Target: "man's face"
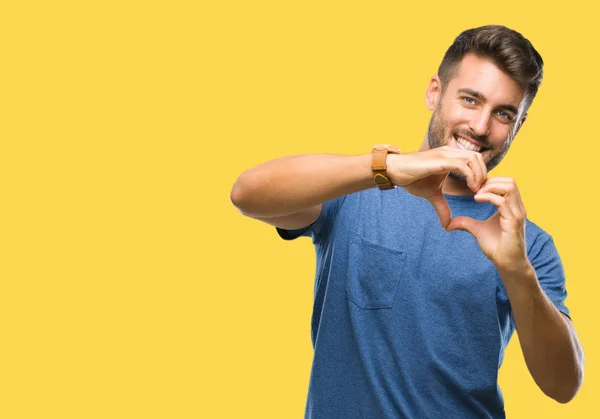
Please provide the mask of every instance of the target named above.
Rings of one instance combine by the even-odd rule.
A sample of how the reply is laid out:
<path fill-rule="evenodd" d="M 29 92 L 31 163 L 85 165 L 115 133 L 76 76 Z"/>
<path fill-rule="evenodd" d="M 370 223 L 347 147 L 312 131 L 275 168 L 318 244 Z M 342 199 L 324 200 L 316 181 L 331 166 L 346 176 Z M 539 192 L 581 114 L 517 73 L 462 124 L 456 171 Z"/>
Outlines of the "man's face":
<path fill-rule="evenodd" d="M 433 111 L 428 130 L 429 149 L 446 145 L 455 148 L 479 151 L 485 160 L 488 170 L 492 170 L 502 159 L 507 152 L 514 137 L 524 121 L 522 105 L 525 92 L 517 83 L 492 63 L 473 54 L 467 54 L 442 93 L 441 81 L 436 76 L 429 85 L 426 98 L 427 106 Z M 464 180 L 464 176 L 456 171 L 449 174 L 455 178 Z"/>

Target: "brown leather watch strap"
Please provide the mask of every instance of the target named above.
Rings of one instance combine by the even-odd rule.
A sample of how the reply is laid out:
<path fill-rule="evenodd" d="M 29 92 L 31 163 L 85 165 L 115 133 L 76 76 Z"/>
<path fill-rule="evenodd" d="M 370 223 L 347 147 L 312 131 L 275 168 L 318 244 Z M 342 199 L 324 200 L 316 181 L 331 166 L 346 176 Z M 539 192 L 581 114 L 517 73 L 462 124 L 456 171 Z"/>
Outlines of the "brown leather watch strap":
<path fill-rule="evenodd" d="M 395 187 L 388 177 L 387 170 L 387 164 L 386 162 L 388 153 L 400 154 L 400 149 L 396 146 L 385 144 L 378 144 L 373 147 L 372 154 L 372 168 L 374 180 L 380 190 L 389 190 Z"/>

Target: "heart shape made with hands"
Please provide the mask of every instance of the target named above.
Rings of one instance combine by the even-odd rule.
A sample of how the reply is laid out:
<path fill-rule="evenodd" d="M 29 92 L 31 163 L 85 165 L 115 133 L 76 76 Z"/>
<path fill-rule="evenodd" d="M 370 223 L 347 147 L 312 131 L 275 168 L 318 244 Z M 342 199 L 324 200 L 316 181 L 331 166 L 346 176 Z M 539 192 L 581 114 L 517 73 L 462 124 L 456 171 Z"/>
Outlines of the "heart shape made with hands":
<path fill-rule="evenodd" d="M 508 261 L 523 257 L 525 253 L 525 231 L 526 211 L 514 179 L 503 177 L 487 178 L 486 183 L 480 188 L 474 196 L 476 202 L 489 202 L 497 207 L 497 212 L 486 220 L 481 221 L 465 216 L 459 216 L 452 218 L 449 204 L 440 189 L 427 199 L 432 204 L 438 215 L 441 224 L 447 231 L 462 230 L 470 233 L 476 238 L 482 250 L 487 257 L 496 262 Z"/>

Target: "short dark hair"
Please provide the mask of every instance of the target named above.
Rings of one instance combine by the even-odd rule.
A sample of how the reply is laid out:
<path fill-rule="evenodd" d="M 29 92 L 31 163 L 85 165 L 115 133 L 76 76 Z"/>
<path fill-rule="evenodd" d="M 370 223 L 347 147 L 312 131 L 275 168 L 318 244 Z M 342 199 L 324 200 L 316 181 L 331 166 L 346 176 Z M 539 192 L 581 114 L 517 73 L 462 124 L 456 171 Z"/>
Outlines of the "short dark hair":
<path fill-rule="evenodd" d="M 528 109 L 537 93 L 543 77 L 543 59 L 530 42 L 518 32 L 504 26 L 494 25 L 490 25 L 466 30 L 460 34 L 446 52 L 438 70 L 438 75 L 442 83 L 442 88 L 446 87 L 448 83 L 455 75 L 458 66 L 466 54 L 471 53 L 491 61 L 499 68 L 517 82 L 525 91 L 525 111 Z"/>

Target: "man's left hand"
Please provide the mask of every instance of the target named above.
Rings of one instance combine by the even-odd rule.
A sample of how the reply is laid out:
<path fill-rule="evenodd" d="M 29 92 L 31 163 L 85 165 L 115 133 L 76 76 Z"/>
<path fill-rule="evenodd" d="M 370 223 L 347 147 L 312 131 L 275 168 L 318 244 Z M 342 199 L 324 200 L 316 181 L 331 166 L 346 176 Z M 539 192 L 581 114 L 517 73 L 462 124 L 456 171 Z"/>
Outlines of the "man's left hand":
<path fill-rule="evenodd" d="M 498 212 L 491 217 L 484 221 L 475 220 L 469 217 L 461 216 L 453 218 L 448 226 L 446 231 L 461 230 L 469 232 L 476 238 L 484 254 L 495 264 L 498 269 L 515 270 L 525 266 L 529 263 L 526 252 L 525 235 L 525 229 L 526 211 L 521 199 L 515 180 L 507 177 L 488 178 L 487 182 L 478 190 L 474 197 L 477 202 L 490 202 L 498 208 Z"/>

